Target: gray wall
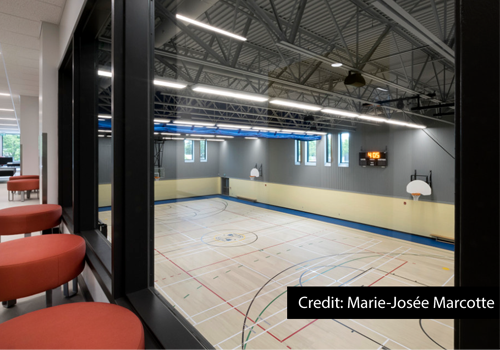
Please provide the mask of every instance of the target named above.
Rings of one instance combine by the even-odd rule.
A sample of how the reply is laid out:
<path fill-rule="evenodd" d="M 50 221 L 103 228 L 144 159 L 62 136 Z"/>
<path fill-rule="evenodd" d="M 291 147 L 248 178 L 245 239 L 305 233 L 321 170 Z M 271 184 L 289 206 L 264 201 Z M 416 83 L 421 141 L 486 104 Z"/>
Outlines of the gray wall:
<path fill-rule="evenodd" d="M 195 161 L 191 163 L 184 162 L 183 141 L 166 141 L 163 150 L 163 161 L 162 166 L 165 171 L 165 176 L 160 179 L 201 178 L 210 177 L 215 177 L 219 176 L 219 154 L 220 142 L 208 142 L 207 162 L 200 162 L 200 158 L 199 141 L 195 141 Z M 99 184 L 107 184 L 111 183 L 112 171 L 112 165 L 111 138 L 99 138 Z"/>
<path fill-rule="evenodd" d="M 324 165 L 324 137 L 317 145 L 317 162 L 315 166 L 295 165 L 294 158 L 294 140 L 252 140 L 232 139 L 221 146 L 221 160 L 220 173 L 230 177 L 248 179 L 250 169 L 257 163 L 263 165 L 263 176 L 260 181 L 300 186 L 330 189 L 404 198 L 412 198 L 406 192 L 406 186 L 410 180 L 410 176 L 416 168 L 418 174 L 428 174 L 431 169 L 433 173 L 433 194 L 419 199 L 447 203 L 454 203 L 454 160 L 425 133 L 429 134 L 454 156 L 454 127 L 438 125 L 422 130 L 384 125 L 379 127 L 359 127 L 357 132 L 350 134 L 350 166 L 346 168 L 338 167 L 338 137 L 335 133 L 332 138 L 332 166 L 328 167 Z M 386 146 L 388 151 L 388 165 L 385 169 L 372 167 L 363 168 L 358 165 L 359 150 L 385 150 Z"/>

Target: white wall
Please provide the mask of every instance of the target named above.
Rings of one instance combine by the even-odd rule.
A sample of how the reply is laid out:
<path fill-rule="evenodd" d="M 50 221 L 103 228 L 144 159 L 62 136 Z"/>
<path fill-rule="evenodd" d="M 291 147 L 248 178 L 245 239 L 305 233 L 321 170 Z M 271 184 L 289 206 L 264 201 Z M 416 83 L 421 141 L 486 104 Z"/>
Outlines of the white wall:
<path fill-rule="evenodd" d="M 71 38 L 82 12 L 87 0 L 67 0 L 65 6 L 61 19 L 59 27 L 59 66 L 69 45 Z"/>
<path fill-rule="evenodd" d="M 39 175 L 39 155 L 38 148 L 39 126 L 38 115 L 39 113 L 38 98 L 31 96 L 21 96 L 20 101 L 20 127 L 21 133 L 20 133 L 22 149 L 22 175 Z"/>

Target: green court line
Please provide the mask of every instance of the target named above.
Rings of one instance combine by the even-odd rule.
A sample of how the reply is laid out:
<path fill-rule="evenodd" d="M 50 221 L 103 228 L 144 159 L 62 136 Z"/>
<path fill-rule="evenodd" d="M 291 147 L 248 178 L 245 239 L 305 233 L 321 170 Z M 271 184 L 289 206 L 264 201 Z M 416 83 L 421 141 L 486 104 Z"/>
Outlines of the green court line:
<path fill-rule="evenodd" d="M 271 256 L 267 256 L 266 259 L 270 257 Z"/>
<path fill-rule="evenodd" d="M 288 251 L 292 250 L 290 249 L 286 250 Z"/>
<path fill-rule="evenodd" d="M 239 268 L 243 266 L 244 265 L 240 265 L 240 266 L 237 267 Z"/>
<path fill-rule="evenodd" d="M 259 261 L 259 259 L 258 259 L 253 262 L 255 262 Z"/>
<path fill-rule="evenodd" d="M 228 271 L 225 272 L 227 273 L 231 271 L 232 270 L 228 270 Z"/>
<path fill-rule="evenodd" d="M 304 283 L 310 280 L 336 268 L 350 262 L 371 257 L 375 257 L 379 255 L 372 255 L 374 256 L 369 256 L 357 258 L 355 259 L 349 260 L 341 264 L 335 266 L 330 269 L 326 270 L 318 275 L 315 276 L 303 282 Z M 287 292 L 287 290 L 286 290 L 280 294 L 269 303 L 260 313 L 256 319 L 261 318 L 262 315 L 269 306 L 276 300 L 281 296 Z M 246 349 L 246 346 L 252 331 L 256 324 L 255 322 L 254 324 L 250 329 L 250 331 L 247 336 L 243 349 L 244 350 Z M 298 287 L 299 284 L 294 285 Z M 304 267 L 307 266 L 306 264 Z"/>
<path fill-rule="evenodd" d="M 214 279 L 218 278 L 218 276 L 216 276 L 212 279 Z"/>
<path fill-rule="evenodd" d="M 196 288 L 198 289 L 202 287 L 203 286 L 201 285 Z"/>
<path fill-rule="evenodd" d="M 187 294 L 184 298 L 184 299 L 188 297 L 190 294 Z"/>
<path fill-rule="evenodd" d="M 278 252 L 277 255 L 281 254 L 281 252 Z"/>

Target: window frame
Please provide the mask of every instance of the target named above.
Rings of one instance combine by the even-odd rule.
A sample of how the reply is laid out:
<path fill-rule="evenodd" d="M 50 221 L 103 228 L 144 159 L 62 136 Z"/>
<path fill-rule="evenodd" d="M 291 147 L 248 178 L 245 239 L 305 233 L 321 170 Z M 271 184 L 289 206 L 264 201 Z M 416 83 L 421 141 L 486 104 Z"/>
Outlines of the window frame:
<path fill-rule="evenodd" d="M 187 163 L 194 163 L 195 159 L 195 154 L 194 147 L 195 145 L 194 140 L 189 140 L 185 139 L 183 143 L 183 152 L 184 162 Z M 186 159 L 186 144 L 187 142 L 191 142 L 191 149 L 192 159 Z"/>
<path fill-rule="evenodd" d="M 324 142 L 325 161 L 324 164 L 326 166 L 331 166 L 332 164 L 332 153 L 333 155 L 332 146 L 332 135 L 331 133 L 327 133 L 329 134 L 325 135 Z M 328 160 L 328 155 L 331 158 L 329 159 Z"/>
<path fill-rule="evenodd" d="M 305 141 L 305 165 L 308 166 L 316 166 L 317 162 L 317 140 L 312 140 L 310 141 Z M 316 150 L 316 158 L 314 161 L 310 161 L 309 158 L 309 145 L 313 142 L 314 142 Z"/>
<path fill-rule="evenodd" d="M 208 141 L 206 140 L 200 140 L 199 143 L 200 155 L 199 160 L 200 158 L 200 162 L 207 162 L 208 160 Z M 202 158 L 202 143 L 206 144 L 205 145 L 205 158 Z"/>
<path fill-rule="evenodd" d="M 338 134 L 338 167 L 349 167 L 349 163 L 350 161 L 349 157 L 350 149 L 350 133 L 348 132 L 343 132 Z M 344 135 L 344 134 L 348 135 L 348 143 L 347 158 L 347 162 L 342 162 L 343 157 L 342 146 L 342 135 Z"/>
<path fill-rule="evenodd" d="M 294 161 L 295 165 L 301 165 L 302 163 L 302 147 L 301 140 L 296 140 L 298 139 L 294 140 Z"/>

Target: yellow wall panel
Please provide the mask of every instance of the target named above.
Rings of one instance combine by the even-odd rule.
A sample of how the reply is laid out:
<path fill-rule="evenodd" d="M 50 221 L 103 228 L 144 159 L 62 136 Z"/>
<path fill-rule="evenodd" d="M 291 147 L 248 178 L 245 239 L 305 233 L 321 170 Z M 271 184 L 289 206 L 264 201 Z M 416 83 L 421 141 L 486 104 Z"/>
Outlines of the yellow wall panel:
<path fill-rule="evenodd" d="M 230 179 L 230 195 L 256 199 L 258 202 L 327 216 L 404 232 L 427 236 L 434 234 L 454 238 L 454 205 L 397 198 L 321 189 L 303 187 L 236 179 Z"/>

